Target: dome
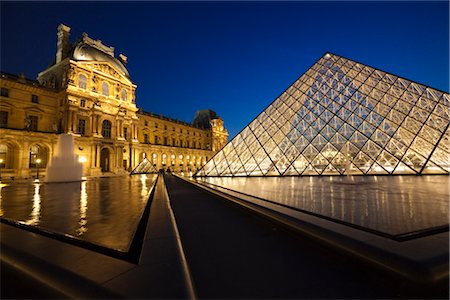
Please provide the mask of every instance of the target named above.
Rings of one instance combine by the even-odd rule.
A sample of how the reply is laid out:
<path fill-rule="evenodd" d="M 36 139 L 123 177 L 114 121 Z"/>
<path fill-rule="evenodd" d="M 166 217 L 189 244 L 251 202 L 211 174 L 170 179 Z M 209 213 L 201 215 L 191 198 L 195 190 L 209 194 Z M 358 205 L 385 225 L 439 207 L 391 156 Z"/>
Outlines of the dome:
<path fill-rule="evenodd" d="M 78 61 L 90 61 L 107 62 L 111 64 L 125 76 L 128 78 L 130 78 L 129 74 L 124 64 L 114 57 L 92 46 L 85 43 L 79 43 L 75 48 L 73 54 L 73 58 Z"/>
<path fill-rule="evenodd" d="M 206 110 L 201 110 L 197 111 L 195 116 L 194 118 L 193 125 L 202 128 L 211 128 L 211 120 L 219 118 L 215 112 L 209 109 L 204 109 Z"/>

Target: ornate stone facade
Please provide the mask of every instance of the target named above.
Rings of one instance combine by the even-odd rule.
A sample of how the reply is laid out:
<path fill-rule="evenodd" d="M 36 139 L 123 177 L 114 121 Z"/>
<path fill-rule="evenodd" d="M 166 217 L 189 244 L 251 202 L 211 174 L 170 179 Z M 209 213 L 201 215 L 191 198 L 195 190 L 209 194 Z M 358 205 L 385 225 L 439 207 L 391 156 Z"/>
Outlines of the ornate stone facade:
<path fill-rule="evenodd" d="M 150 160 L 157 169 L 170 169 L 175 172 L 194 172 L 199 168 L 216 152 L 226 144 L 228 135 L 221 118 L 214 115 L 207 124 L 190 124 L 159 115 L 142 111 L 136 105 L 135 93 L 137 85 L 132 82 L 126 67 L 127 57 L 121 54 L 115 59 L 114 48 L 103 45 L 101 41 L 91 39 L 86 33 L 74 44 L 70 44 L 69 39 L 70 28 L 62 24 L 58 28 L 57 52 L 55 62 L 45 70 L 38 74 L 38 80 L 34 81 L 18 76 L 2 73 L 0 80 L 1 91 L 0 104 L 0 158 L 1 176 L 5 178 L 29 178 L 34 176 L 40 167 L 40 174 L 45 175 L 45 167 L 55 148 L 58 133 L 74 133 L 76 146 L 75 152 L 83 163 L 85 176 L 100 176 L 106 174 L 126 174 L 135 168 L 144 157 Z"/>

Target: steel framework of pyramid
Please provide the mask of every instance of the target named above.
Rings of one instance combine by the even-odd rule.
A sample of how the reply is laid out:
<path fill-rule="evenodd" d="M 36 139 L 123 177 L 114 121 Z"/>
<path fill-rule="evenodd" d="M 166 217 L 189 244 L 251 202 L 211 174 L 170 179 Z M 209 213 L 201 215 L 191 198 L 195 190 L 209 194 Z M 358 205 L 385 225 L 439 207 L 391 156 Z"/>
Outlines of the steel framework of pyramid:
<path fill-rule="evenodd" d="M 156 173 L 158 172 L 154 166 L 145 156 L 143 159 L 136 167 L 131 173 L 132 174 L 143 174 Z"/>
<path fill-rule="evenodd" d="M 434 89 L 333 54 L 327 53 L 311 67 L 196 173 L 195 176 L 278 176 L 370 174 L 448 174 L 450 170 L 450 94 Z"/>

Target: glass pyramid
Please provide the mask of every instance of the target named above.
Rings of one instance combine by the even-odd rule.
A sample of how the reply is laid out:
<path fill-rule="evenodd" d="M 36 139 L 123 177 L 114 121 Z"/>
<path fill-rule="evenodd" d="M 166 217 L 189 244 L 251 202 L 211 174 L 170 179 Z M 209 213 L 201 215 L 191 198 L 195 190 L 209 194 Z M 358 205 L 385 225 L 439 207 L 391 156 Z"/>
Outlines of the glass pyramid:
<path fill-rule="evenodd" d="M 146 157 L 136 166 L 136 168 L 130 173 L 133 174 L 144 174 L 155 173 L 159 172 L 156 169 Z"/>
<path fill-rule="evenodd" d="M 447 174 L 450 170 L 450 95 L 437 90 L 347 59 L 333 54 L 327 53 L 321 58 L 196 173 L 195 176 L 283 176 L 316 175 L 376 174 Z"/>

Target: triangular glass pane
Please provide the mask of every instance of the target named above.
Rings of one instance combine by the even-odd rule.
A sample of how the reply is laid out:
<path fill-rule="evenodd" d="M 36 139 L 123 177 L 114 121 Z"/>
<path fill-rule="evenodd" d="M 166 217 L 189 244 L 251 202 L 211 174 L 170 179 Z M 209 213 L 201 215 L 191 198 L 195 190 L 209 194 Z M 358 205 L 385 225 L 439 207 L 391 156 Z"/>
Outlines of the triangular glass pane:
<path fill-rule="evenodd" d="M 295 176 L 300 174 L 296 171 L 296 170 L 292 164 L 282 175 L 285 176 Z"/>
<path fill-rule="evenodd" d="M 374 163 L 366 173 L 366 174 L 381 175 L 385 175 L 389 174 L 387 170 L 386 170 L 378 164 L 376 163 Z"/>
<path fill-rule="evenodd" d="M 392 155 L 386 151 L 383 150 L 377 159 L 377 163 L 381 165 L 384 169 L 390 173 L 392 173 L 397 165 L 399 161 L 399 160 Z"/>
<path fill-rule="evenodd" d="M 421 172 L 420 171 L 425 164 L 426 160 L 425 158 L 411 149 L 409 149 L 405 154 L 402 159 L 402 161 L 417 172 Z"/>
<path fill-rule="evenodd" d="M 416 174 L 416 172 L 408 166 L 406 165 L 402 162 L 400 162 L 395 169 L 393 173 L 394 174 L 398 175 L 405 174 Z"/>
<path fill-rule="evenodd" d="M 450 170 L 447 166 L 447 169 L 444 169 L 435 164 L 431 161 L 430 162 L 429 160 L 427 164 L 422 172 L 422 174 L 449 174 Z"/>
<path fill-rule="evenodd" d="M 303 174 L 301 173 L 308 167 L 309 163 L 303 155 L 300 155 L 292 165 L 296 170 L 299 174 Z"/>
<path fill-rule="evenodd" d="M 437 148 L 436 148 L 432 155 L 431 154 L 430 161 L 431 161 L 437 165 L 445 170 L 450 171 L 450 153 L 443 150 L 439 147 Z"/>
<path fill-rule="evenodd" d="M 367 172 L 370 168 L 374 162 L 374 160 L 370 158 L 367 154 L 361 151 L 355 155 L 352 155 L 351 162 L 352 165 L 360 170 L 364 173 L 368 173 Z"/>

